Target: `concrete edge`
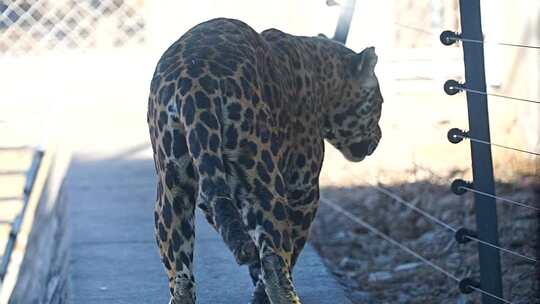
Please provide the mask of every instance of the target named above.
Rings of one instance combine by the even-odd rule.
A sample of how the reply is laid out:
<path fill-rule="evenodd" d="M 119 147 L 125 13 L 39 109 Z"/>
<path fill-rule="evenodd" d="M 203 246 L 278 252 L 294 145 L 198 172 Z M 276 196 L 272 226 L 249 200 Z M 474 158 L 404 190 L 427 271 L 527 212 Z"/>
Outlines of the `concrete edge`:
<path fill-rule="evenodd" d="M 56 293 L 55 291 L 63 280 L 51 272 L 58 272 L 59 269 L 52 269 L 55 262 L 67 265 L 67 246 L 62 246 L 62 239 L 67 239 L 65 220 L 66 206 L 62 199 L 61 192 L 63 182 L 70 160 L 70 152 L 59 150 L 57 145 L 51 145 L 46 149 L 36 177 L 35 181 L 15 244 L 15 246 L 8 269 L 0 290 L 0 304 L 13 303 L 52 303 Z M 63 269 L 65 265 L 55 265 Z M 64 261 L 58 261 L 59 256 Z"/>

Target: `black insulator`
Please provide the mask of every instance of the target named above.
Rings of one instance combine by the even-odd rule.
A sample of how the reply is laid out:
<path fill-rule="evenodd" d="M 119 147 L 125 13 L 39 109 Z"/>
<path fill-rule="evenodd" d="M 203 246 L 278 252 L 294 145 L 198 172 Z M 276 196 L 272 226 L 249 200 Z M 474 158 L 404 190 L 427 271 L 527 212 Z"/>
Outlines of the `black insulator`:
<path fill-rule="evenodd" d="M 460 92 L 462 87 L 462 85 L 458 82 L 455 80 L 447 80 L 444 85 L 444 90 L 446 94 L 450 95 L 454 95 Z"/>
<path fill-rule="evenodd" d="M 457 33 L 449 30 L 445 30 L 447 31 L 443 31 L 440 35 L 440 40 L 442 44 L 448 46 L 453 44 L 459 40 L 460 36 L 461 35 Z"/>
<path fill-rule="evenodd" d="M 465 181 L 461 179 L 457 179 L 453 181 L 451 185 L 451 190 L 454 194 L 459 195 L 461 195 L 467 192 L 467 188 L 473 188 L 473 184 L 469 182 Z"/>
<path fill-rule="evenodd" d="M 449 130 L 447 134 L 447 138 L 449 141 L 450 142 L 454 144 L 460 143 L 463 139 L 464 137 L 468 137 L 468 132 L 463 131 L 457 128 L 453 128 Z"/>
<path fill-rule="evenodd" d="M 457 230 L 454 235 L 455 240 L 460 244 L 465 244 L 471 241 L 473 237 L 474 238 L 477 238 L 477 234 L 475 231 L 465 228 L 462 227 Z"/>
<path fill-rule="evenodd" d="M 479 290 L 480 286 L 480 282 L 472 278 L 463 278 L 459 283 L 459 289 L 461 293 L 465 294 L 469 294 L 473 292 L 475 290 L 474 289 L 470 287 L 478 288 Z"/>

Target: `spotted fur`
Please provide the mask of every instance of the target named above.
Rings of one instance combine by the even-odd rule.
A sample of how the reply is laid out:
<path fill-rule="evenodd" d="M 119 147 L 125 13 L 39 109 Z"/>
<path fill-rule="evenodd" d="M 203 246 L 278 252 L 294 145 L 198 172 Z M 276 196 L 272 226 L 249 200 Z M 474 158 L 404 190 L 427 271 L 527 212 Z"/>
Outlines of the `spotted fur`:
<path fill-rule="evenodd" d="M 305 37 L 293 36 L 274 29 L 267 30 L 259 34 L 241 21 L 219 18 L 197 25 L 172 44 L 159 61 L 152 81 L 148 109 L 148 122 L 158 180 L 155 219 L 156 240 L 169 280 L 171 303 L 182 304 L 196 303 L 195 282 L 192 270 L 194 239 L 194 212 L 197 205 L 219 233 L 239 264 L 248 264 L 255 287 L 252 304 L 267 303 L 278 304 L 300 303 L 292 281 L 292 269 L 307 240 L 310 227 L 319 205 L 319 177 L 324 151 L 323 138 L 327 140 L 352 161 L 360 161 L 375 150 L 381 136 L 379 125 L 382 98 L 374 71 L 377 57 L 372 47 L 357 54 L 338 43 L 323 37 Z"/>

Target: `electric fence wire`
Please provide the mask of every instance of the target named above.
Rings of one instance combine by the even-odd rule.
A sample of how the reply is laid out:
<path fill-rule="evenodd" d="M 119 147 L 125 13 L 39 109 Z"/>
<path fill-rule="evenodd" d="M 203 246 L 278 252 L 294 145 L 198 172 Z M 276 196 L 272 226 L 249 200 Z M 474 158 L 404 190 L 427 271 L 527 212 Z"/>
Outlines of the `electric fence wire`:
<path fill-rule="evenodd" d="M 513 47 L 523 48 L 538 49 L 540 50 L 540 46 L 534 46 L 522 44 L 507 43 L 499 42 L 484 41 L 480 40 L 470 39 L 466 38 L 458 37 L 453 39 L 453 40 L 458 41 L 468 42 L 482 44 L 486 44 L 497 45 Z"/>
<path fill-rule="evenodd" d="M 498 42 L 494 42 L 482 40 L 478 40 L 460 37 L 449 38 L 453 40 L 472 43 L 486 44 L 495 45 L 507 46 L 512 47 L 523 48 L 536 49 L 540 50 L 540 46 L 535 46 L 523 44 L 510 43 Z M 440 35 L 431 31 L 412 26 L 403 24 L 394 21 L 394 25 L 403 28 L 411 30 L 429 35 L 436 36 Z"/>
<path fill-rule="evenodd" d="M 8 176 L 19 175 L 23 175 L 27 172 L 23 170 L 0 170 L 0 176 Z"/>
<path fill-rule="evenodd" d="M 464 186 L 460 186 L 459 188 L 479 194 L 485 196 L 489 197 L 502 201 L 513 204 L 523 207 L 531 209 L 536 211 L 540 211 L 540 208 L 535 207 L 528 204 L 523 203 L 519 202 L 506 198 L 501 197 L 484 192 L 480 191 L 467 187 Z"/>
<path fill-rule="evenodd" d="M 535 259 L 530 257 L 511 250 L 495 245 L 472 236 L 467 235 L 463 237 L 465 237 L 471 240 L 482 244 L 502 251 L 507 253 L 527 260 L 534 263 L 538 263 L 539 261 Z"/>
<path fill-rule="evenodd" d="M 406 201 L 397 195 L 379 186 L 367 183 L 376 190 L 387 195 L 392 198 L 396 201 L 408 207 L 442 226 L 455 233 L 457 232 L 457 229 L 446 223 L 438 219 L 432 215 L 423 210 L 418 208 L 409 202 Z M 519 253 L 499 246 L 482 240 L 471 236 L 465 236 L 469 239 L 490 247 L 498 249 L 504 252 L 527 260 L 536 263 L 540 262 L 533 258 Z"/>
<path fill-rule="evenodd" d="M 25 150 L 29 150 L 33 147 L 27 145 L 23 145 L 21 146 L 0 146 L 0 152 L 3 151 L 16 151 Z"/>
<path fill-rule="evenodd" d="M 387 241 L 407 252 L 431 267 L 457 282 L 461 281 L 459 278 L 430 261 L 418 253 L 406 246 L 402 244 L 386 234 L 359 218 L 355 216 L 341 207 L 337 205 L 333 202 L 325 198 L 321 197 L 320 202 L 327 205 L 339 213 L 343 214 L 343 215 L 355 223 L 359 224 L 378 236 Z"/>
<path fill-rule="evenodd" d="M 488 96 L 492 96 L 501 98 L 519 101 L 527 102 L 531 103 L 540 104 L 540 101 L 536 100 L 515 97 L 504 95 L 492 93 L 490 93 L 478 90 L 467 88 L 460 86 L 461 87 L 456 87 L 450 86 L 451 90 L 452 89 L 460 90 L 472 93 L 484 95 Z"/>
<path fill-rule="evenodd" d="M 21 196 L 0 196 L 0 203 L 7 202 L 14 202 L 18 203 L 24 198 Z"/>
<path fill-rule="evenodd" d="M 430 31 L 416 27 L 402 24 L 397 22 L 394 22 L 393 24 L 399 27 L 400 27 L 411 30 L 415 31 L 428 35 L 434 36 L 438 36 L 438 35 Z"/>
<path fill-rule="evenodd" d="M 473 93 L 491 96 L 496 97 L 513 100 L 527 102 L 531 103 L 540 104 L 540 101 L 525 98 L 521 98 L 492 93 L 485 92 L 468 88 L 460 87 L 455 89 L 461 90 Z M 419 28 L 401 24 L 399 23 L 393 23 L 400 27 L 412 30 L 429 35 L 437 36 L 435 33 Z M 477 40 L 468 39 L 462 38 L 457 38 L 453 40 L 461 40 L 465 42 L 477 42 Z M 497 43 L 502 45 L 521 46 L 519 45 L 503 43 Z M 533 48 L 540 48 L 540 47 L 530 47 Z"/>
<path fill-rule="evenodd" d="M 458 283 L 461 281 L 460 279 L 451 273 L 434 263 L 415 251 L 399 242 L 356 216 L 345 210 L 333 202 L 323 197 L 320 198 L 321 203 L 325 204 L 337 212 L 340 213 L 352 221 L 364 227 L 374 234 L 385 240 L 406 252 L 413 256 L 424 263 L 442 274 Z M 513 303 L 495 295 L 480 288 L 468 285 L 472 289 L 486 295 L 503 302 L 509 304 Z"/>
<path fill-rule="evenodd" d="M 484 144 L 489 145 L 495 146 L 497 147 L 515 151 L 532 155 L 539 156 L 540 156 L 540 153 L 534 152 L 529 151 L 512 147 L 504 145 L 478 139 L 468 136 L 458 135 L 460 134 L 455 134 L 452 136 L 459 138 L 465 139 L 469 139 L 470 141 Z"/>
<path fill-rule="evenodd" d="M 434 222 L 438 224 L 455 233 L 458 230 L 453 227 L 437 218 L 423 210 L 408 202 L 403 199 L 397 195 L 393 193 L 382 187 L 375 185 L 371 185 L 375 189 L 380 192 L 392 198 L 402 204 L 422 215 L 428 218 Z"/>
<path fill-rule="evenodd" d="M 495 295 L 493 295 L 493 294 L 483 290 L 484 289 L 478 288 L 470 285 L 467 287 L 469 287 L 474 290 L 489 296 L 505 303 L 511 304 L 513 303 L 509 301 Z"/>

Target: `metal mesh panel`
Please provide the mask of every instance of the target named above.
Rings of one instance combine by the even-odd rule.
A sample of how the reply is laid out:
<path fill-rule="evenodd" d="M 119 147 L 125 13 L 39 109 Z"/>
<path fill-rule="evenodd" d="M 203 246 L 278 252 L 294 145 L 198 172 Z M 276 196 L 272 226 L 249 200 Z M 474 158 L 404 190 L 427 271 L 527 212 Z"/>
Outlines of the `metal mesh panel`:
<path fill-rule="evenodd" d="M 15 0 L 0 2 L 0 54 L 10 54 L 39 53 L 47 50 L 56 49 L 90 48 L 99 47 L 119 47 L 135 43 L 143 43 L 145 39 L 145 21 L 141 13 L 144 1 L 138 0 Z"/>

